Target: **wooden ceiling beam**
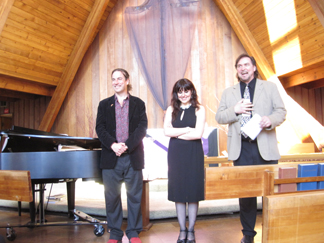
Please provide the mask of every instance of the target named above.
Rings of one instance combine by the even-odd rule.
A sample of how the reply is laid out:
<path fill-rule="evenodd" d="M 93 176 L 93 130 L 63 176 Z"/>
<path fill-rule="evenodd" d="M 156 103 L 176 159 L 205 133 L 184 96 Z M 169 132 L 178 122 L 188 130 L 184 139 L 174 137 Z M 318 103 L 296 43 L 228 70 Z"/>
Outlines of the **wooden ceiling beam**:
<path fill-rule="evenodd" d="M 312 82 L 317 80 L 324 79 L 324 68 L 322 67 L 316 67 L 316 68 L 302 72 L 292 75 L 288 77 L 279 77 L 285 89 L 288 88 L 296 86 L 305 84 L 309 82 Z"/>
<path fill-rule="evenodd" d="M 324 28 L 324 1 L 322 0 L 308 0 L 308 1 L 312 7 L 314 11 L 322 25 Z"/>
<path fill-rule="evenodd" d="M 31 94 L 33 94 L 45 96 L 52 96 L 55 88 L 52 86 L 45 86 L 38 83 L 33 82 L 22 79 L 11 77 L 4 75 L 0 75 L 0 88 L 14 91 L 23 92 Z"/>
<path fill-rule="evenodd" d="M 85 24 L 74 48 L 72 52 L 68 62 L 64 70 L 61 78 L 58 84 L 51 100 L 47 108 L 44 116 L 42 120 L 38 129 L 45 131 L 50 131 L 60 109 L 70 87 L 83 58 L 95 35 L 97 33 L 96 30 L 104 13 L 109 2 L 109 0 L 96 0 L 93 6 Z"/>
<path fill-rule="evenodd" d="M 32 82 L 39 83 L 40 85 L 51 86 L 55 86 L 59 83 L 57 81 L 53 80 L 49 80 L 48 77 L 46 77 L 47 79 L 44 78 L 44 73 L 37 73 L 36 75 L 32 75 L 26 74 L 30 69 L 22 69 L 21 68 L 20 73 L 14 71 L 3 69 L 0 68 L 0 75 L 4 75 L 9 77 L 9 76 L 14 78 L 28 80 Z M 16 67 L 16 63 L 12 62 L 10 65 L 14 68 Z M 1 62 L 1 57 L 0 60 Z"/>
<path fill-rule="evenodd" d="M 259 72 L 263 78 L 267 80 L 275 74 L 275 73 L 270 65 L 252 34 L 247 25 L 234 4 L 232 0 L 213 0 L 219 7 L 231 25 L 236 34 L 237 35 L 248 54 L 254 57 L 257 63 L 258 68 Z"/>
<path fill-rule="evenodd" d="M 324 77 L 323 79 L 315 80 L 317 81 L 310 82 L 306 84 L 303 84 L 302 87 L 308 89 L 314 89 L 323 88 L 324 86 Z"/>
<path fill-rule="evenodd" d="M 11 8 L 15 0 L 2 0 L 0 3 L 0 35 L 2 31 L 5 24 Z"/>

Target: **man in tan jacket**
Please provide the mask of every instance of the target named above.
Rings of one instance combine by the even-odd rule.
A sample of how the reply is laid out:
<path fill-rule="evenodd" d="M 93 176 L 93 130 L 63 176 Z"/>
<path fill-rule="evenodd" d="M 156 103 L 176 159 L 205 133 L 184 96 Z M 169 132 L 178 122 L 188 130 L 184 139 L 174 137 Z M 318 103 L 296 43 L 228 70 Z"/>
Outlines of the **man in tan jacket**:
<path fill-rule="evenodd" d="M 233 161 L 235 166 L 255 165 L 266 164 L 277 164 L 280 157 L 278 148 L 275 128 L 285 121 L 286 109 L 275 84 L 271 82 L 258 79 L 258 72 L 254 58 L 246 54 L 241 54 L 236 61 L 235 66 L 239 83 L 233 86 L 228 88 L 223 92 L 219 107 L 216 114 L 216 121 L 220 124 L 228 124 L 228 138 L 227 143 L 228 155 L 228 159 Z M 239 198 L 240 210 L 240 217 L 243 230 L 242 229 L 243 237 L 240 243 L 253 243 L 256 232 L 254 229 L 256 220 L 257 210 L 257 198 Z M 261 119 L 259 125 L 261 131 L 255 139 L 252 139 L 240 130 L 252 116 L 257 114 L 260 115 Z"/>

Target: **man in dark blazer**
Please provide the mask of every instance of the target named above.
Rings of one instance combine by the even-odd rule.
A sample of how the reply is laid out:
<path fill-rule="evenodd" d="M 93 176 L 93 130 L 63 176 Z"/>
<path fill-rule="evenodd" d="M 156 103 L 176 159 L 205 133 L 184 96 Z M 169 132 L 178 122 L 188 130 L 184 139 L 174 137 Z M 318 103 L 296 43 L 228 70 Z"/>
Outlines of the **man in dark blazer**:
<path fill-rule="evenodd" d="M 228 159 L 233 161 L 235 166 L 267 164 L 277 164 L 280 157 L 277 141 L 275 128 L 285 121 L 286 113 L 286 109 L 275 84 L 269 81 L 265 81 L 258 79 L 258 72 L 254 58 L 246 54 L 241 54 L 236 61 L 235 66 L 239 83 L 233 86 L 228 88 L 223 92 L 219 107 L 216 114 L 216 119 L 219 124 L 228 124 L 228 138 L 227 143 L 228 155 Z M 256 233 L 254 229 L 256 220 L 257 210 L 257 198 L 239 198 L 240 210 L 240 217 L 243 228 L 243 237 L 240 243 L 253 243 Z M 260 128 L 262 129 L 257 138 L 253 140 L 241 132 L 241 126 L 243 115 L 250 117 L 256 114 L 261 115 Z M 250 99 L 249 102 L 244 101 L 244 92 L 247 87 Z"/>
<path fill-rule="evenodd" d="M 121 184 L 125 182 L 127 193 L 127 202 L 128 214 L 126 234 L 131 243 L 140 243 L 141 241 L 138 236 L 142 229 L 141 201 L 143 180 L 142 170 L 144 167 L 144 150 L 142 141 L 146 134 L 147 124 L 147 118 L 145 104 L 142 100 L 129 94 L 131 88 L 128 71 L 119 68 L 112 71 L 112 84 L 115 94 L 112 96 L 103 100 L 99 103 L 96 124 L 96 131 L 99 139 L 102 145 L 101 160 L 100 164 L 102 171 L 103 181 L 105 189 L 105 198 L 108 227 L 110 230 L 110 237 L 108 243 L 121 243 L 124 234 L 121 229 L 123 217 L 121 199 Z"/>

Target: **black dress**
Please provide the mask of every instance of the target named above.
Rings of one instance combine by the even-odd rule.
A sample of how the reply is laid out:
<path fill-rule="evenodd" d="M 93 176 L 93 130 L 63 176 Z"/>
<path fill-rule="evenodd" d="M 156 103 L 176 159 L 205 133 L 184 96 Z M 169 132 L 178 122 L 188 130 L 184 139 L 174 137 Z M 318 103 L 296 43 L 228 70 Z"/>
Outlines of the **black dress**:
<path fill-rule="evenodd" d="M 168 153 L 168 200 L 175 202 L 197 202 L 204 199 L 204 154 L 201 139 L 193 140 L 185 140 L 174 138 L 170 138 Z M 190 127 L 194 128 L 196 123 L 195 107 L 190 106 L 188 109 L 181 109 L 178 114 L 175 121 L 172 122 L 172 126 L 176 128 L 185 127 Z M 184 115 L 181 121 L 180 118 L 183 111 Z"/>

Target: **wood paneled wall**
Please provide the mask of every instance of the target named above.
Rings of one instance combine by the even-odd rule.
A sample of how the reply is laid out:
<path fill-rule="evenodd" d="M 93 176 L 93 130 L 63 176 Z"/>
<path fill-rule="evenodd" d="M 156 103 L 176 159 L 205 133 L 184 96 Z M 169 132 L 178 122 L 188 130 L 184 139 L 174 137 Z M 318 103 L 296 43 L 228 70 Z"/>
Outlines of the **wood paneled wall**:
<path fill-rule="evenodd" d="M 148 115 L 149 128 L 162 128 L 164 112 L 155 101 L 141 74 L 136 61 L 132 52 L 126 26 L 123 18 L 123 14 L 126 7 L 140 5 L 143 1 L 127 0 L 118 1 L 103 27 L 86 54 L 52 129 L 53 132 L 65 133 L 74 136 L 86 136 L 95 137 L 95 121 L 99 101 L 113 94 L 110 77 L 112 69 L 122 67 L 129 71 L 133 88 L 132 94 L 139 97 L 145 101 Z M 202 104 L 207 108 L 207 122 L 209 126 L 218 126 L 214 118 L 223 89 L 237 82 L 235 75 L 234 63 L 237 56 L 245 51 L 225 17 L 212 0 L 203 0 L 200 6 L 197 24 L 197 30 L 195 34 L 189 64 L 185 76 L 193 81 L 197 89 Z M 227 149 L 226 144 L 220 149 Z"/>
<path fill-rule="evenodd" d="M 27 99 L 21 100 L 14 102 L 8 102 L 8 105 L 9 111 L 12 115 L 12 120 L 13 124 L 12 125 L 24 127 L 34 129 L 38 129 L 38 128 L 43 117 L 45 113 L 47 107 L 50 101 L 50 97 L 46 97 L 42 96 L 34 99 Z"/>
<path fill-rule="evenodd" d="M 132 94 L 139 97 L 145 101 L 146 105 L 149 123 L 149 128 L 162 128 L 164 112 L 158 105 L 154 99 L 140 72 L 136 61 L 132 52 L 125 23 L 123 19 L 123 14 L 126 7 L 141 5 L 145 0 L 125 0 L 118 1 L 99 33 L 86 54 L 53 126 L 52 132 L 67 134 L 71 136 L 90 137 L 96 137 L 95 128 L 95 123 L 99 101 L 113 94 L 110 77 L 113 69 L 117 67 L 122 67 L 129 71 L 133 88 Z M 219 126 L 214 118 L 223 90 L 236 83 L 234 64 L 236 57 L 245 51 L 225 17 L 212 0 L 202 0 L 197 21 L 197 30 L 195 34 L 188 68 L 185 76 L 193 81 L 197 89 L 202 104 L 207 109 L 206 120 L 209 126 L 219 127 L 221 131 L 220 136 L 220 151 L 226 150 L 226 139 L 225 126 Z M 14 114 L 14 125 L 37 128 L 49 102 L 49 98 L 38 98 L 34 101 L 27 99 L 10 104 L 10 112 Z M 287 89 L 288 94 L 294 99 L 322 124 L 324 123 L 324 88 L 311 90 L 298 87 Z"/>
<path fill-rule="evenodd" d="M 302 107 L 320 123 L 324 126 L 324 88 L 310 89 L 302 88 L 301 86 L 297 86 L 295 87 L 289 88 L 286 90 L 288 95 L 291 97 Z"/>

